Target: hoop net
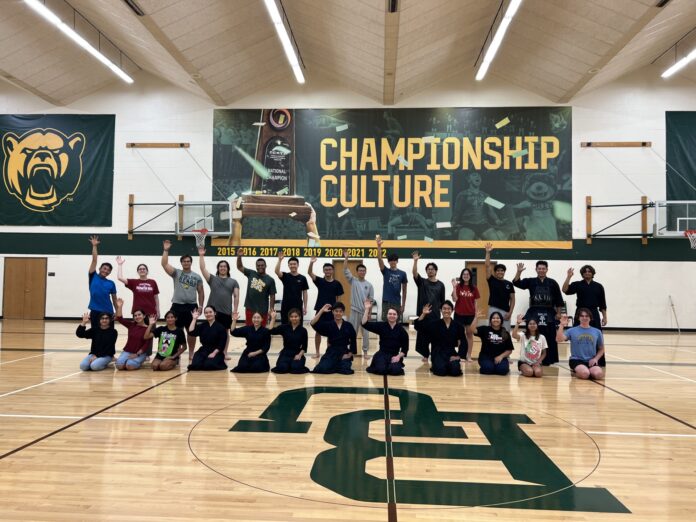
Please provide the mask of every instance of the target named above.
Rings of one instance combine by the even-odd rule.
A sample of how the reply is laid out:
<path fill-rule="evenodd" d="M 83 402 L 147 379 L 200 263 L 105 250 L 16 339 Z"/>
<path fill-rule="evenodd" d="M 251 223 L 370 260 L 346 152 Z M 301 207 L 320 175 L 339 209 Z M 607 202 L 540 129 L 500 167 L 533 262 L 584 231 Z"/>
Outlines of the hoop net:
<path fill-rule="evenodd" d="M 696 229 L 691 229 L 693 230 L 688 230 L 684 232 L 684 235 L 688 238 L 689 238 L 691 246 L 692 249 L 696 249 Z"/>
<path fill-rule="evenodd" d="M 204 229 L 192 230 L 192 232 L 195 238 L 197 248 L 201 248 L 205 247 L 205 239 L 208 233 L 208 229 L 202 228 Z"/>

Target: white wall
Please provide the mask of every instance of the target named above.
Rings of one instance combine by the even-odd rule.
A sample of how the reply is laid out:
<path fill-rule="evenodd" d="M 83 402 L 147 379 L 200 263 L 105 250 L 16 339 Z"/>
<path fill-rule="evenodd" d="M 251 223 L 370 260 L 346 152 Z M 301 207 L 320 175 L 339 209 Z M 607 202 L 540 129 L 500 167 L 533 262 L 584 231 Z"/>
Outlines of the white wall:
<path fill-rule="evenodd" d="M 0 83 L 0 108 L 7 113 L 116 113 L 114 211 L 113 226 L 93 230 L 97 233 L 126 233 L 128 193 L 135 193 L 137 202 L 172 201 L 172 195 L 185 194 L 188 200 L 210 200 L 212 170 L 213 104 L 140 71 L 133 86 L 116 83 L 65 108 L 48 107 L 45 102 L 11 86 Z M 585 237 L 584 196 L 591 195 L 595 204 L 636 203 L 644 192 L 651 200 L 663 199 L 665 194 L 665 153 L 665 110 L 696 110 L 696 84 L 678 76 L 664 83 L 656 69 L 647 68 L 573 100 L 573 237 Z M 607 286 L 611 325 L 626 327 L 672 327 L 667 295 L 674 299 L 682 328 L 696 328 L 696 302 L 694 298 L 693 255 L 684 239 L 684 263 L 592 261 L 598 272 L 597 278 Z M 474 82 L 470 73 L 458 75 L 400 103 L 396 107 L 502 106 L 553 105 L 548 100 L 492 77 L 481 83 Z M 306 85 L 273 85 L 234 104 L 233 108 L 253 108 L 277 106 L 320 108 L 325 107 L 380 107 L 379 103 L 323 80 L 311 78 Z M 88 300 L 85 271 L 90 262 L 88 256 L 50 256 L 48 269 L 57 275 L 48 279 L 47 316 L 79 316 Z M 579 148 L 581 140 L 653 141 L 654 151 L 639 149 L 601 150 Z M 190 154 L 182 150 L 126 150 L 126 141 L 170 141 L 191 143 Z M 163 303 L 169 300 L 171 287 L 159 264 L 159 258 L 138 258 L 150 265 L 152 275 L 161 282 Z M 593 213 L 595 231 L 627 214 L 623 211 L 606 210 Z M 448 281 L 461 270 L 462 261 L 439 260 L 441 280 Z M 77 227 L 32 227 L 30 232 L 93 232 Z M 550 276 L 562 281 L 569 263 L 551 261 Z M 617 228 L 616 232 L 640 232 L 637 218 Z M 368 275 L 377 289 L 382 287 L 374 261 Z M 411 286 L 407 313 L 415 311 L 415 287 Z M 22 227 L 0 227 L 0 232 L 27 231 Z M 410 272 L 410 260 L 401 261 L 401 268 Z M 511 273 L 516 260 L 505 260 Z M 525 302 L 525 292 L 518 294 L 518 303 Z M 577 268 L 586 260 L 578 260 L 573 265 Z M 139 209 L 136 219 L 145 215 Z M 136 259 L 127 266 L 133 270 Z M 271 268 L 276 260 L 267 260 Z M 302 270 L 308 261 L 302 260 Z"/>

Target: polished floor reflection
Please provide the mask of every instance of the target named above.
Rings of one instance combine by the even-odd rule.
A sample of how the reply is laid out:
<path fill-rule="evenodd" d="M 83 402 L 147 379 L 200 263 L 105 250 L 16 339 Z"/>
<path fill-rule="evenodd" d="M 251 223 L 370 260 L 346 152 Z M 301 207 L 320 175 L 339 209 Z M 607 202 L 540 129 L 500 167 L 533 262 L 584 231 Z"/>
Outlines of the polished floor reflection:
<path fill-rule="evenodd" d="M 0 519 L 4 520 L 464 520 L 616 520 L 691 520 L 693 483 L 696 467 L 696 334 L 607 333 L 607 379 L 601 384 L 572 379 L 565 363 L 547 369 L 543 379 L 526 379 L 513 372 L 507 377 L 479 376 L 476 363 L 466 365 L 463 378 L 434 378 L 414 351 L 406 360 L 406 376 L 384 378 L 365 373 L 366 361 L 355 359 L 353 376 L 208 373 L 152 372 L 148 366 L 137 372 L 81 372 L 78 366 L 89 344 L 75 337 L 73 322 L 0 321 Z M 233 365 L 243 349 L 237 338 L 232 343 Z M 275 340 L 270 354 L 272 363 L 280 348 Z M 567 356 L 567 345 L 560 345 L 561 359 Z"/>

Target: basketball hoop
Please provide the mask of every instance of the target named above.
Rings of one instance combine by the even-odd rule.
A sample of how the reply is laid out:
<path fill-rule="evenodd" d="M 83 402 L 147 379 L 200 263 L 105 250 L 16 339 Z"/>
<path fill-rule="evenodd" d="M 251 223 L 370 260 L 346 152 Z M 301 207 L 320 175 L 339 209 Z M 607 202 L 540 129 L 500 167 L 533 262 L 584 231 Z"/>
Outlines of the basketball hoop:
<path fill-rule="evenodd" d="M 204 248 L 205 246 L 205 239 L 208 233 L 208 229 L 202 228 L 204 229 L 192 230 L 192 232 L 195 238 L 197 248 Z"/>
<path fill-rule="evenodd" d="M 684 235 L 688 238 L 689 238 L 691 246 L 692 249 L 696 249 L 696 229 L 692 229 L 690 230 L 685 230 Z"/>

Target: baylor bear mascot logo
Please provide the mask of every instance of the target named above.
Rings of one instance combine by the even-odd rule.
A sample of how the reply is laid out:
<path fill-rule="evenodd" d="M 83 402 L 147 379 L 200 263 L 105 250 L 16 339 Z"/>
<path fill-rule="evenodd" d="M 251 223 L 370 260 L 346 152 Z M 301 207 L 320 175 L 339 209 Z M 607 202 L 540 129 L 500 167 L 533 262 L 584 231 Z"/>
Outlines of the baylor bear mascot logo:
<path fill-rule="evenodd" d="M 82 156 L 85 146 L 85 136 L 78 132 L 68 136 L 56 129 L 33 129 L 20 136 L 8 131 L 3 137 L 2 145 L 5 156 L 3 168 L 3 179 L 8 192 L 18 198 L 24 207 L 37 212 L 51 212 L 67 198 L 76 192 L 82 175 Z"/>

